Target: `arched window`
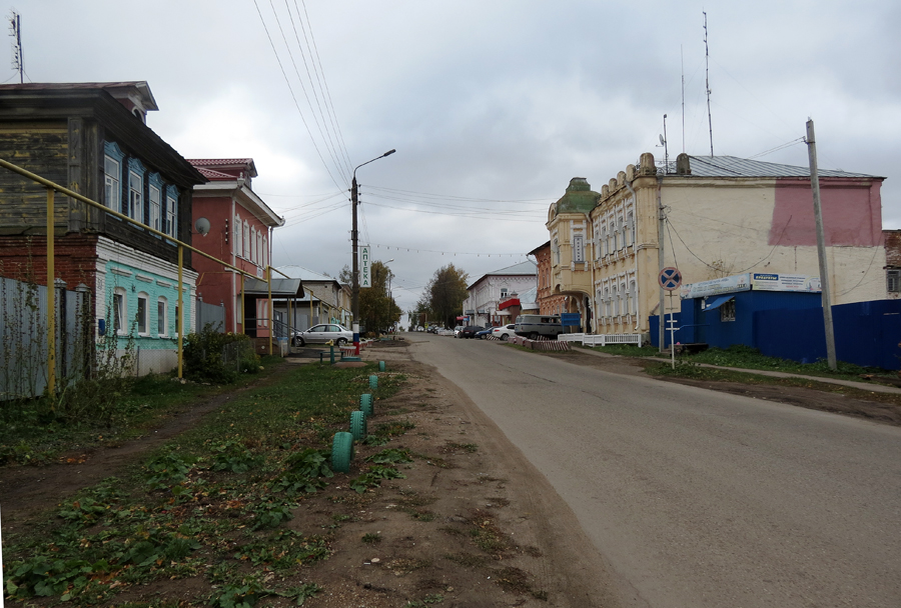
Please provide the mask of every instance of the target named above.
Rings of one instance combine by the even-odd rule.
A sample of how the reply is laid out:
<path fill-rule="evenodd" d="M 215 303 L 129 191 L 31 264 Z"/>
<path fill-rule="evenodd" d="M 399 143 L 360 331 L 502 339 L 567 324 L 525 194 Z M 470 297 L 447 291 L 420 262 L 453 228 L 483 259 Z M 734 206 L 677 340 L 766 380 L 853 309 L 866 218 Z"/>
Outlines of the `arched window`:
<path fill-rule="evenodd" d="M 168 336 L 168 303 L 165 297 L 159 296 L 157 303 L 157 335 L 160 337 L 164 337 Z"/>
<path fill-rule="evenodd" d="M 612 289 L 612 298 L 613 316 L 619 316 L 620 312 L 619 303 L 619 297 L 617 287 L 614 285 Z"/>
<path fill-rule="evenodd" d="M 627 226 L 630 238 L 629 244 L 635 245 L 636 239 L 636 232 L 633 212 L 630 211 L 627 216 Z"/>
<path fill-rule="evenodd" d="M 604 316 L 607 317 L 611 316 L 611 306 L 609 288 L 605 286 L 604 291 L 603 307 L 604 312 Z"/>
<path fill-rule="evenodd" d="M 630 281 L 630 291 L 632 294 L 632 303 L 631 314 L 635 315 L 639 314 L 638 313 L 637 307 L 638 299 L 637 285 L 635 280 Z"/>

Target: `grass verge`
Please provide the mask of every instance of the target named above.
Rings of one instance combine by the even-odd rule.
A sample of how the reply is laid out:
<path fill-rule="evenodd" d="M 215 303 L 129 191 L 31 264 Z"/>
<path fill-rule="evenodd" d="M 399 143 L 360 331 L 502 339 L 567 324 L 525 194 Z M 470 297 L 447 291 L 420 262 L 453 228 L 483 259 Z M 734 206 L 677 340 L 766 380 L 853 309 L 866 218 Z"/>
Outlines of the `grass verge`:
<path fill-rule="evenodd" d="M 263 597 L 286 598 L 298 605 L 318 591 L 317 585 L 297 579 L 297 567 L 329 557 L 331 551 L 329 534 L 307 534 L 284 527 L 300 498 L 324 490 L 332 474 L 328 461 L 331 436 L 347 424 L 348 413 L 356 409 L 360 393 L 367 391 L 372 367 L 348 369 L 307 366 L 280 375 L 271 383 L 239 393 L 203 419 L 201 423 L 147 456 L 139 468 L 120 479 L 110 478 L 63 501 L 46 520 L 21 533 L 5 536 L 4 591 L 10 600 L 46 605 L 68 601 L 73 607 L 134 601 L 136 586 L 172 580 L 192 580 L 198 594 L 190 603 L 225 607 L 252 606 Z M 378 396 L 391 396 L 405 379 L 402 375 L 382 376 Z M 396 460 L 402 455 L 390 451 L 385 459 Z M 391 429 L 385 436 L 402 433 L 400 429 Z"/>

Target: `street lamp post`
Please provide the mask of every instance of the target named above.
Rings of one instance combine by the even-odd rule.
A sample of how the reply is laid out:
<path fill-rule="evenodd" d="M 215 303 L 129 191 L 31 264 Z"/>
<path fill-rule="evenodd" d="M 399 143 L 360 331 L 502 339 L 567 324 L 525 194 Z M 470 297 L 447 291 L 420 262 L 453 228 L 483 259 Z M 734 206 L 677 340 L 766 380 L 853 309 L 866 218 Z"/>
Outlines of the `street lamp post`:
<path fill-rule="evenodd" d="M 351 193 L 352 197 L 352 302 L 353 328 L 353 340 L 355 348 L 355 353 L 359 356 L 359 345 L 360 341 L 359 328 L 359 292 L 360 288 L 359 283 L 358 233 L 358 217 L 357 212 L 358 202 L 358 186 L 356 176 L 356 170 L 365 165 L 395 153 L 396 149 L 392 149 L 382 155 L 355 167 L 353 172 Z"/>

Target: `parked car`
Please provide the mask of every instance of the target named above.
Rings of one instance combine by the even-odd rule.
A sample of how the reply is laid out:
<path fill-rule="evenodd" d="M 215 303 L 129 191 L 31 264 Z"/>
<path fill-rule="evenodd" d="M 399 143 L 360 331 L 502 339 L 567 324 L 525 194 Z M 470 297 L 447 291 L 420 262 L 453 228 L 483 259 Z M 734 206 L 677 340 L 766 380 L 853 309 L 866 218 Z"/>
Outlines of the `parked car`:
<path fill-rule="evenodd" d="M 469 339 L 473 338 L 477 332 L 484 330 L 485 328 L 481 326 L 465 326 L 460 332 L 460 336 L 458 337 Z"/>
<path fill-rule="evenodd" d="M 460 333 L 464 327 L 465 326 L 459 325 L 455 327 L 453 331 L 454 333 L 454 337 L 456 338 L 460 337 Z"/>
<path fill-rule="evenodd" d="M 326 343 L 333 340 L 336 345 L 341 345 L 353 341 L 353 332 L 338 324 L 320 324 L 306 330 L 294 333 L 293 342 L 295 346 L 301 347 L 308 343 Z"/>
<path fill-rule="evenodd" d="M 485 329 L 476 333 L 475 336 L 476 338 L 483 339 L 492 335 L 493 327 L 489 327 Z"/>
<path fill-rule="evenodd" d="M 492 336 L 499 339 L 503 341 L 507 341 L 511 336 L 515 335 L 515 324 L 508 324 L 508 325 L 492 328 Z"/>

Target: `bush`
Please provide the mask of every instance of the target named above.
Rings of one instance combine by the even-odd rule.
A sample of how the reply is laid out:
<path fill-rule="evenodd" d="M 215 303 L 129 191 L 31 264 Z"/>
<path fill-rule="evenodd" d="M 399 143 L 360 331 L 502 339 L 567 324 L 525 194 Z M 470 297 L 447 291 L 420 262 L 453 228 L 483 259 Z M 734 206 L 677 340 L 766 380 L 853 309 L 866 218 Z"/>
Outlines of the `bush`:
<path fill-rule="evenodd" d="M 217 332 L 217 328 L 210 323 L 205 325 L 201 332 L 188 334 L 185 339 L 183 350 L 184 376 L 191 380 L 218 383 L 230 383 L 236 381 L 239 370 L 258 371 L 260 358 L 254 353 L 250 338 L 247 335 Z M 237 357 L 240 363 L 233 363 Z M 226 364 L 230 359 L 232 364 Z M 228 350 L 229 357 L 225 357 Z"/>

